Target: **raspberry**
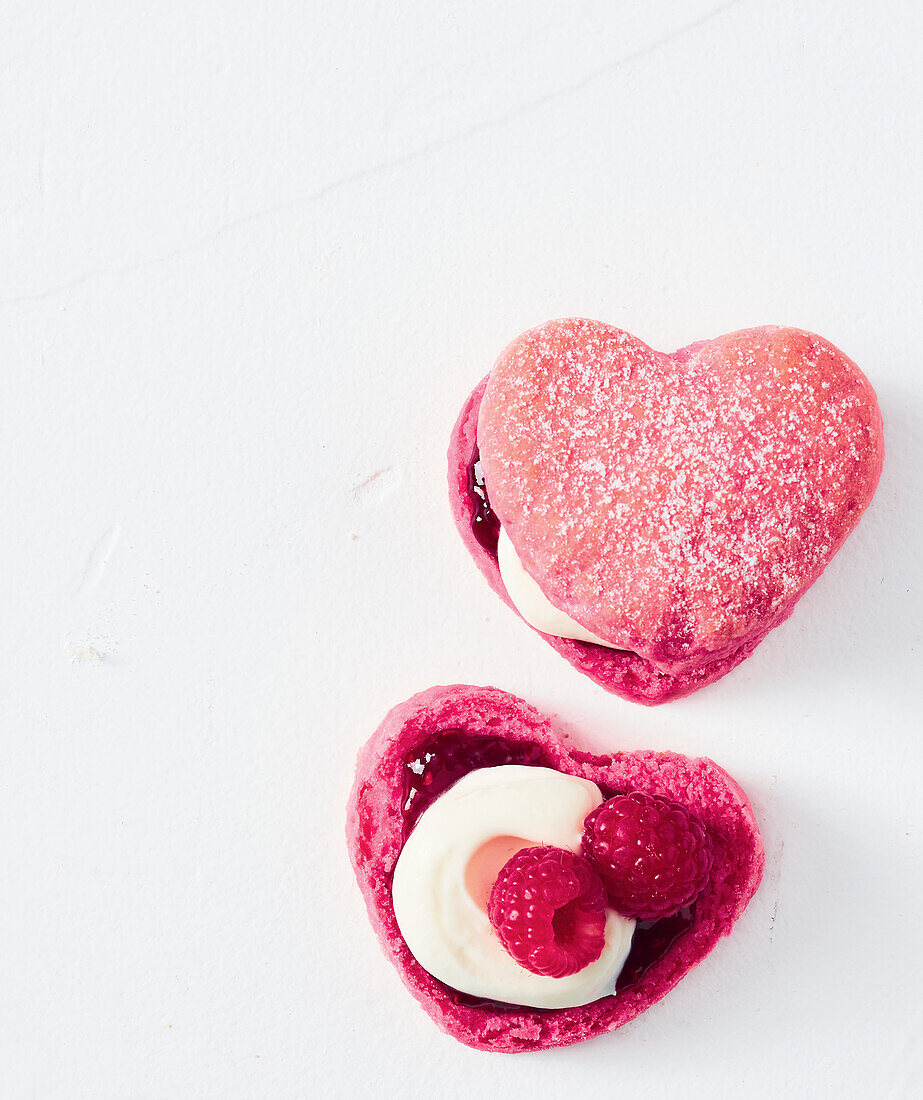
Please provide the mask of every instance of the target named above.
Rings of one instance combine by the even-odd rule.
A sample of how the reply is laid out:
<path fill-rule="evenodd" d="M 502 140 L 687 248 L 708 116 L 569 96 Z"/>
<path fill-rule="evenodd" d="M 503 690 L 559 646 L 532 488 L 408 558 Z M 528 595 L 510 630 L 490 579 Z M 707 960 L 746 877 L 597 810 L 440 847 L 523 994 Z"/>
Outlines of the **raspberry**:
<path fill-rule="evenodd" d="M 547 846 L 522 849 L 503 866 L 492 888 L 488 904 L 489 918 L 505 949 L 525 969 L 544 976 L 561 977 L 578 972 L 601 955 L 605 943 L 606 897 L 601 878 L 583 857 L 565 849 Z"/>
<path fill-rule="evenodd" d="M 712 843 L 701 824 L 682 807 L 661 797 L 633 791 L 610 799 L 587 816 L 584 823 L 583 853 L 602 878 L 612 907 L 625 916 L 642 920 L 656 920 L 674 915 L 693 901 L 706 884 L 712 861 Z"/>

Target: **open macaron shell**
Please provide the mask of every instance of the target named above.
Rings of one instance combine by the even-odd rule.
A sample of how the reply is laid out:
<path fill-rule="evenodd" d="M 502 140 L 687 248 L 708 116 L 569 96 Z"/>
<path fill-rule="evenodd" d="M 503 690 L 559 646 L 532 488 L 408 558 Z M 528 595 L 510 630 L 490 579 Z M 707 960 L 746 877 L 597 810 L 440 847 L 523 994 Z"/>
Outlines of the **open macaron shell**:
<path fill-rule="evenodd" d="M 375 930 L 385 952 L 414 996 L 442 1029 L 470 1046 L 493 1051 L 520 1052 L 568 1044 L 616 1029 L 660 999 L 728 933 L 757 888 L 763 869 L 763 846 L 748 798 L 732 778 L 707 758 L 692 759 L 675 753 L 638 752 L 595 755 L 575 750 L 544 716 L 524 701 L 497 689 L 459 685 L 431 688 L 394 707 L 359 754 L 355 781 L 348 805 L 347 838 L 351 860 Z M 695 903 L 692 924 L 635 983 L 611 996 L 578 1008 L 547 1010 L 459 1003 L 458 995 L 425 971 L 413 958 L 396 925 L 390 889 L 391 878 L 407 832 L 403 809 L 407 764 L 440 730 L 460 731 L 471 737 L 500 737 L 512 743 L 525 742 L 540 746 L 546 766 L 596 782 L 603 790 L 640 790 L 675 800 L 696 816 L 714 841 L 714 858 L 707 886 Z"/>

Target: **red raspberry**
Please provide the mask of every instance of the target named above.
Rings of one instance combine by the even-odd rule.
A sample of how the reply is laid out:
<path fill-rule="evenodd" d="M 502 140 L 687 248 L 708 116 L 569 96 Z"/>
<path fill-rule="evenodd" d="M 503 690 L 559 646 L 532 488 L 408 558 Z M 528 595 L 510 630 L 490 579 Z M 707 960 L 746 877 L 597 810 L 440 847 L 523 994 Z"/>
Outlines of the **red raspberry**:
<path fill-rule="evenodd" d="M 584 858 L 568 850 L 550 846 L 539 846 L 521 850 L 503 866 L 493 886 L 488 903 L 488 914 L 492 925 L 509 954 L 525 969 L 544 976 L 561 977 L 575 973 L 599 957 L 605 944 L 606 898 L 602 880 Z"/>
<path fill-rule="evenodd" d="M 692 902 L 706 885 L 712 861 L 712 842 L 699 822 L 682 807 L 664 798 L 639 792 L 612 797 L 587 816 L 584 823 L 583 853 L 602 878 L 612 907 L 625 916 L 642 920 L 655 920 L 671 916 Z"/>

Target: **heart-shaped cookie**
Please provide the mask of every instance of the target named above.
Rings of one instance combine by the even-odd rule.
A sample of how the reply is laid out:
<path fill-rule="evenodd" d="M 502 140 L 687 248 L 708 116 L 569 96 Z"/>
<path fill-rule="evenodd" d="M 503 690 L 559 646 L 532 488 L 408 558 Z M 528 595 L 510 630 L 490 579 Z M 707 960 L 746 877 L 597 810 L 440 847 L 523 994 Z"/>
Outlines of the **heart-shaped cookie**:
<path fill-rule="evenodd" d="M 449 452 L 450 497 L 458 529 L 493 589 L 525 615 L 516 593 L 524 582 L 547 610 L 576 629 L 566 638 L 547 626 L 544 636 L 566 659 L 608 689 L 645 704 L 663 702 L 714 681 L 748 656 L 767 632 L 785 619 L 846 539 L 872 498 L 883 464 L 882 422 L 874 391 L 858 367 L 824 339 L 795 328 L 768 327 L 745 330 L 663 355 L 618 328 L 575 317 L 547 323 L 516 338 L 466 403 L 454 430 Z M 504 583 L 496 548 L 500 530 L 519 574 L 517 588 Z"/>
<path fill-rule="evenodd" d="M 577 749 L 534 707 L 499 689 L 457 685 L 432 688 L 393 708 L 360 753 L 347 814 L 347 843 L 356 876 L 381 945 L 413 995 L 442 1029 L 470 1046 L 493 1051 L 520 1052 L 568 1044 L 617 1029 L 660 999 L 729 933 L 758 886 L 763 868 L 763 846 L 748 798 L 731 777 L 709 759 L 646 751 L 595 755 Z M 424 970 L 409 950 L 396 920 L 392 889 L 396 863 L 421 814 L 444 791 L 474 769 L 512 764 L 550 769 L 597 784 L 604 797 L 637 790 L 679 803 L 703 825 L 713 845 L 713 855 L 707 883 L 690 909 L 665 920 L 636 926 L 630 951 L 613 994 L 580 1006 L 547 1010 L 479 1000 L 449 987 Z"/>

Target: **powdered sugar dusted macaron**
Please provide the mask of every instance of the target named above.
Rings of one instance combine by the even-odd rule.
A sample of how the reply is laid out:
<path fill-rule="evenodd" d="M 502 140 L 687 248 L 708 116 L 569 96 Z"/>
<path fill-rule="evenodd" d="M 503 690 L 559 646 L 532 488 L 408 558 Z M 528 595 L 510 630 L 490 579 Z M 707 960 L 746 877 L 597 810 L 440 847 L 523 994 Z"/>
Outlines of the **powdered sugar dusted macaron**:
<path fill-rule="evenodd" d="M 468 400 L 455 426 L 449 452 L 450 498 L 458 530 L 491 586 L 574 665 L 608 689 L 641 703 L 657 703 L 688 693 L 720 677 L 749 655 L 766 633 L 785 619 L 846 539 L 872 498 L 883 462 L 882 422 L 874 391 L 858 367 L 822 337 L 793 328 L 767 327 L 745 330 L 663 355 L 617 327 L 572 317 L 543 324 L 515 339 Z"/>
<path fill-rule="evenodd" d="M 763 868 L 762 844 L 748 799 L 735 782 L 713 762 L 670 753 L 640 752 L 593 755 L 577 750 L 538 710 L 497 688 L 433 687 L 394 708 L 360 753 L 347 816 L 348 851 L 376 933 L 407 987 L 441 1028 L 468 1045 L 487 1050 L 519 1052 L 568 1044 L 616 1029 L 660 999 L 727 935 L 757 888 Z"/>

